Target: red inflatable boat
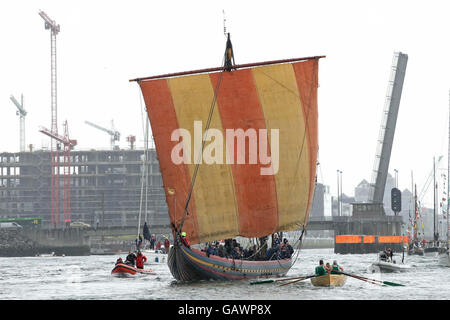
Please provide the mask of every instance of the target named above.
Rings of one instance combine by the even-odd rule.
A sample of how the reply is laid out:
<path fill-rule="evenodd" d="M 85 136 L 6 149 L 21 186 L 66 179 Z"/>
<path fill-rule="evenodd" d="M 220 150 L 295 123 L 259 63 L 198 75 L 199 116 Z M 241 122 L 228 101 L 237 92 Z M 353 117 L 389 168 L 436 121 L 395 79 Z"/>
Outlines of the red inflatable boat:
<path fill-rule="evenodd" d="M 111 274 L 116 275 L 131 275 L 140 274 L 151 275 L 155 275 L 157 274 L 153 271 L 155 270 L 147 269 L 142 269 L 136 268 L 127 264 L 119 263 L 120 264 L 116 264 L 111 273 Z"/>

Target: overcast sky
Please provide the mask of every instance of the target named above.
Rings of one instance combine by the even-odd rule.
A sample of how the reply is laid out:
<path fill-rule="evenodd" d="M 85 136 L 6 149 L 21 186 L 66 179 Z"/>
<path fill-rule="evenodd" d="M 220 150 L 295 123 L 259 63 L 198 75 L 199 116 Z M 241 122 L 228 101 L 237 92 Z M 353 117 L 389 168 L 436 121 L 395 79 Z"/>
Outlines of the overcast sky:
<path fill-rule="evenodd" d="M 33 144 L 35 148 L 48 147 L 50 139 L 37 131 L 40 126 L 51 127 L 50 110 L 50 35 L 38 13 L 41 9 L 62 27 L 57 39 L 58 94 L 58 132 L 63 133 L 62 122 L 68 119 L 71 138 L 78 140 L 78 149 L 109 148 L 109 135 L 84 124 L 85 119 L 109 128 L 112 119 L 121 136 L 120 147 L 127 148 L 126 135 L 136 135 L 138 147 L 143 147 L 142 106 L 141 94 L 136 83 L 129 83 L 129 79 L 159 74 L 220 66 L 225 45 L 222 10 L 225 10 L 226 23 L 232 39 L 237 64 L 326 54 L 319 64 L 319 160 L 318 181 L 330 185 L 333 195 L 337 188 L 336 170 L 343 170 L 343 192 L 353 196 L 355 186 L 363 179 L 370 181 L 393 54 L 397 50 L 409 56 L 390 164 L 390 173 L 399 170 L 399 189 L 411 188 L 411 171 L 420 190 L 432 167 L 433 156 L 445 155 L 440 166 L 446 173 L 447 163 L 449 91 L 450 87 L 450 13 L 448 1 L 274 1 L 93 1 L 0 1 L 0 42 L 0 151 L 19 152 L 19 119 L 9 98 L 12 93 L 18 99 L 23 92 L 25 108 L 29 112 L 26 118 L 26 144 Z"/>

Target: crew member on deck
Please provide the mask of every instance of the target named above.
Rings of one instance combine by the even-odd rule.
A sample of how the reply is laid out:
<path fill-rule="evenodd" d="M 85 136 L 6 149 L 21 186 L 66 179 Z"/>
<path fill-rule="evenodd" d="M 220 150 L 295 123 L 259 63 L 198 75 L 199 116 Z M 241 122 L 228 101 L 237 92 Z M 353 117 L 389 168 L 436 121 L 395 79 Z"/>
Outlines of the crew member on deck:
<path fill-rule="evenodd" d="M 393 262 L 393 251 L 390 247 L 387 251 L 389 260 L 391 262 Z"/>
<path fill-rule="evenodd" d="M 166 236 L 164 241 L 165 253 L 168 254 L 169 252 L 170 246 L 170 242 L 167 236 Z"/>
<path fill-rule="evenodd" d="M 156 240 L 154 235 L 151 235 L 150 245 L 150 249 L 154 250 L 155 248 L 155 244 Z"/>
<path fill-rule="evenodd" d="M 320 260 L 319 263 L 319 267 L 318 265 L 315 269 L 315 275 L 318 276 L 326 275 L 327 273 L 326 269 L 325 269 L 323 260 Z"/>
<path fill-rule="evenodd" d="M 142 244 L 142 237 L 139 233 L 139 237 L 137 238 L 136 239 L 136 246 L 137 250 L 140 250 L 140 248 Z"/>
<path fill-rule="evenodd" d="M 190 244 L 187 238 L 186 233 L 187 232 L 182 232 L 181 235 L 181 241 L 184 245 L 185 246 L 189 248 L 190 248 Z"/>

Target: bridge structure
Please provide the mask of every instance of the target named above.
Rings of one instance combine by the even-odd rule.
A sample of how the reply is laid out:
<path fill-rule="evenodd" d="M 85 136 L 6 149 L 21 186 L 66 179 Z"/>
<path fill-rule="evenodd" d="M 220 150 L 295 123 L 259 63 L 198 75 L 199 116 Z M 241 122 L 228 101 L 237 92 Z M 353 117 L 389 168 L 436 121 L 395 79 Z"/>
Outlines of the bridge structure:
<path fill-rule="evenodd" d="M 365 217 L 343 216 L 335 216 L 329 217 L 310 217 L 307 224 L 307 230 L 333 230 L 336 235 L 351 234 L 358 235 L 381 235 L 386 234 L 397 235 L 401 235 L 401 226 L 403 221 L 401 216 L 379 216 Z"/>

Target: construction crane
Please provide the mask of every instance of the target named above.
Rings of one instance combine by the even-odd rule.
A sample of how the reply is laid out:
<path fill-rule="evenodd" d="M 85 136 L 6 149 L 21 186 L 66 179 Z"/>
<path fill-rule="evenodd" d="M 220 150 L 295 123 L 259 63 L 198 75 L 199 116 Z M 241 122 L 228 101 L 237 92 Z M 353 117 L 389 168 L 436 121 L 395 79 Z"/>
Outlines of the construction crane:
<path fill-rule="evenodd" d="M 57 80 L 56 57 L 56 36 L 60 31 L 60 26 L 53 20 L 43 11 L 39 11 L 39 14 L 45 22 L 45 29 L 50 31 L 50 37 L 51 49 L 50 53 L 51 57 L 51 132 L 54 136 L 58 136 L 57 117 Z M 59 217 L 59 154 L 56 141 L 53 137 L 51 140 L 51 205 L 52 227 L 55 225 L 53 219 L 55 216 Z"/>
<path fill-rule="evenodd" d="M 375 204 L 382 204 L 383 200 L 390 159 L 397 118 L 400 102 L 405 74 L 408 59 L 408 55 L 399 52 L 395 52 L 393 58 L 392 67 L 388 86 L 385 104 L 379 136 L 377 143 L 376 155 L 371 182 L 371 202 Z"/>
<path fill-rule="evenodd" d="M 113 120 L 111 120 L 111 129 L 107 129 L 98 125 L 95 124 L 88 121 L 85 121 L 85 123 L 96 128 L 105 132 L 109 134 L 110 136 L 111 149 L 114 150 L 115 145 L 115 141 L 119 141 L 120 139 L 120 132 L 117 131 L 114 126 Z"/>
<path fill-rule="evenodd" d="M 16 115 L 19 115 L 20 119 L 20 151 L 23 152 L 25 151 L 25 116 L 27 115 L 27 111 L 24 109 L 23 102 L 23 95 L 21 95 L 21 103 L 18 102 L 12 94 L 10 98 L 17 108 Z"/>
<path fill-rule="evenodd" d="M 64 226 L 66 227 L 70 226 L 71 218 L 70 189 L 70 177 L 71 173 L 70 166 L 70 152 L 77 144 L 77 140 L 71 139 L 69 137 L 67 120 L 63 123 L 64 131 L 64 136 L 61 136 L 43 127 L 40 127 L 40 132 L 63 144 L 64 148 L 63 180 L 64 180 L 63 186 L 64 186 L 63 200 L 63 204 Z M 52 224 L 56 223 L 56 225 L 59 225 L 59 212 L 58 210 L 54 216 L 52 213 Z M 59 172 L 59 166 L 58 169 Z"/>

